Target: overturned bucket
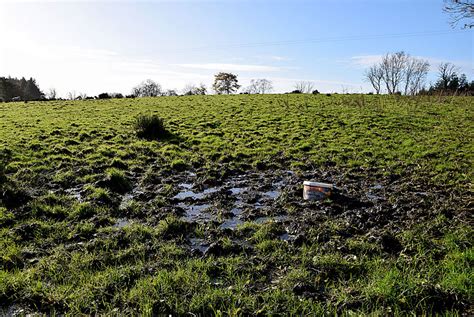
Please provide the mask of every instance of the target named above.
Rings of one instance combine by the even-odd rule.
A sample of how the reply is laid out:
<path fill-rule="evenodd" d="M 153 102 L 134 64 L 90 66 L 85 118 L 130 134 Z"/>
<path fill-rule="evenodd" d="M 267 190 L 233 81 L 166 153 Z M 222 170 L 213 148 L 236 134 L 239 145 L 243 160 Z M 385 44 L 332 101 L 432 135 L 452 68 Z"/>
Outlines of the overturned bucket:
<path fill-rule="evenodd" d="M 303 198 L 306 200 L 320 200 L 329 197 L 336 188 L 333 184 L 322 183 L 318 182 L 304 181 L 303 183 L 304 187 L 303 192 Z"/>

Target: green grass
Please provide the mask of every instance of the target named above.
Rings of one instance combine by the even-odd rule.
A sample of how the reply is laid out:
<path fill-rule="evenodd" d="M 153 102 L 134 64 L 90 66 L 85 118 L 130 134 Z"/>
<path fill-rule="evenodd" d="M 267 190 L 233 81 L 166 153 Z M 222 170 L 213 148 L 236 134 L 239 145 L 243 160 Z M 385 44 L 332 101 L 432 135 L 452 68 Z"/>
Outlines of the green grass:
<path fill-rule="evenodd" d="M 0 104 L 0 273 L 0 308 L 22 307 L 31 312 L 82 314 L 188 314 L 216 315 L 281 314 L 310 315 L 473 314 L 473 232 L 469 222 L 472 194 L 474 139 L 474 99 L 467 97 L 440 98 L 420 97 L 337 95 L 238 95 L 39 102 Z M 217 225 L 199 225 L 183 221 L 172 208 L 176 187 L 169 179 L 202 167 L 208 171 L 202 182 L 218 180 L 233 172 L 256 170 L 270 174 L 278 170 L 293 170 L 300 176 L 309 171 L 328 171 L 361 187 L 386 179 L 398 180 L 400 196 L 391 196 L 379 213 L 401 212 L 405 214 L 423 215 L 372 230 L 355 229 L 355 224 L 341 217 L 328 215 L 320 222 L 304 229 L 302 243 L 289 243 L 278 238 L 284 228 L 279 224 L 246 222 L 230 234 L 215 229 Z M 161 117 L 168 133 L 166 138 L 143 139 L 135 133 L 136 118 L 144 113 Z M 210 236 L 222 247 L 222 254 L 193 254 L 186 243 L 188 237 Z M 137 187 L 156 186 L 152 196 L 123 203 L 122 198 Z M 400 243 L 400 252 L 388 252 L 378 238 L 388 234 Z M 282 208 L 297 221 L 304 223 L 297 206 L 287 203 Z M 316 210 L 332 207 L 333 200 L 308 206 Z M 128 217 L 134 220 L 122 227 L 116 226 L 117 218 Z M 235 239 L 245 241 L 252 248 L 236 249 Z M 414 191 L 431 194 L 413 203 Z"/>

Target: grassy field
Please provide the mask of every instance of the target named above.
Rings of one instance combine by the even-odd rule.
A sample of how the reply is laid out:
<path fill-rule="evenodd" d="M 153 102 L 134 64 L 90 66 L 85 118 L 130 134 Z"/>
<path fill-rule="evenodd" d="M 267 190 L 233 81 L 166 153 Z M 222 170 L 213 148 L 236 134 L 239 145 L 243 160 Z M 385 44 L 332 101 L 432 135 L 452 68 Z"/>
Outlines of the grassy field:
<path fill-rule="evenodd" d="M 81 314 L 176 314 L 257 315 L 294 314 L 301 315 L 368 314 L 380 315 L 415 314 L 473 314 L 473 250 L 472 207 L 474 98 L 456 98 L 344 95 L 236 95 L 16 103 L 0 104 L 0 314 L 35 312 Z M 133 124 L 140 114 L 156 114 L 163 118 L 169 135 L 156 141 L 137 137 Z M 335 183 L 339 190 L 327 200 L 310 202 L 302 200 L 302 181 L 311 180 Z"/>

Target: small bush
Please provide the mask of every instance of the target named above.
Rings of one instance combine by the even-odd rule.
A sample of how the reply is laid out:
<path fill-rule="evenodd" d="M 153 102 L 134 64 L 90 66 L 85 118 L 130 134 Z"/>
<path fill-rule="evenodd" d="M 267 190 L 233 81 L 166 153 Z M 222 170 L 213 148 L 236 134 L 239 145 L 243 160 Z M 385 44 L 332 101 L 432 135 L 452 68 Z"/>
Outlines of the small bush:
<path fill-rule="evenodd" d="M 112 97 L 107 93 L 102 93 L 98 95 L 98 99 L 109 99 Z"/>
<path fill-rule="evenodd" d="M 138 136 L 144 138 L 151 139 L 162 138 L 168 136 L 168 133 L 164 127 L 163 120 L 156 115 L 140 115 L 136 120 L 135 125 L 135 129 Z"/>

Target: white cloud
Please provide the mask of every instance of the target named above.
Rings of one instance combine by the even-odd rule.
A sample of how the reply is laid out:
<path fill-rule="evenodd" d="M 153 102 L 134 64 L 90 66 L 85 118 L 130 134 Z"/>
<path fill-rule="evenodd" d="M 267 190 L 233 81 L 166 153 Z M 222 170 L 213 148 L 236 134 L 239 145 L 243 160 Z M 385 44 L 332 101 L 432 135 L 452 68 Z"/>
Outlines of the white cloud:
<path fill-rule="evenodd" d="M 186 68 L 190 68 L 206 70 L 223 71 L 231 71 L 238 72 L 236 71 L 251 72 L 275 72 L 283 70 L 283 68 L 274 66 L 260 65 L 237 64 L 225 63 L 205 63 L 201 64 L 176 64 L 176 66 Z"/>
<path fill-rule="evenodd" d="M 381 61 L 383 56 L 384 55 L 363 55 L 359 56 L 354 56 L 350 58 L 350 63 L 358 67 L 367 67 L 377 63 Z"/>

